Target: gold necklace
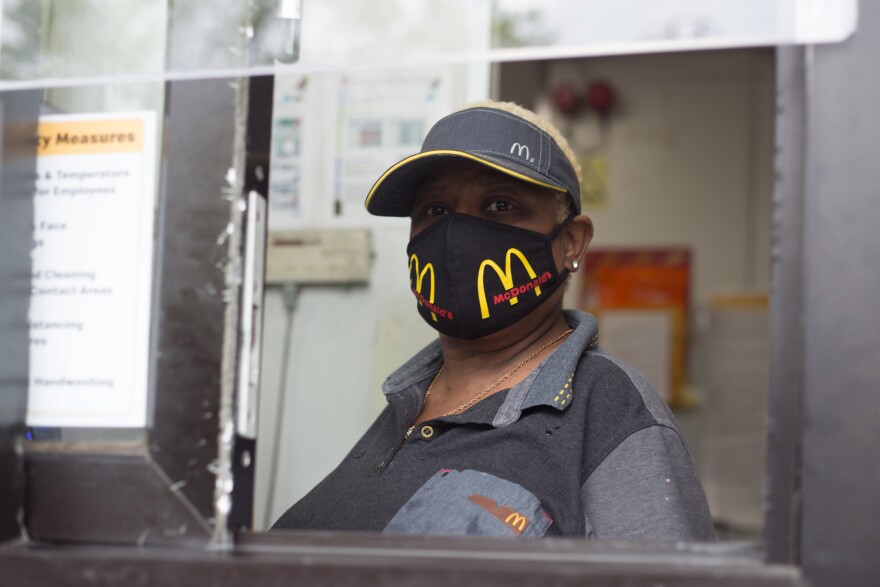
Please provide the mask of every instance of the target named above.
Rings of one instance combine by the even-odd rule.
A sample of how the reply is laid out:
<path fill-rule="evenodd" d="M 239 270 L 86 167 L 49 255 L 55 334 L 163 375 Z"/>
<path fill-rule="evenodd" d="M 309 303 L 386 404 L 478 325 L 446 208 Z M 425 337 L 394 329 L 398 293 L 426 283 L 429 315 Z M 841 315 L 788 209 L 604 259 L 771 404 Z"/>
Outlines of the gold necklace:
<path fill-rule="evenodd" d="M 449 416 L 463 411 L 477 402 L 533 359 L 546 349 L 574 331 L 570 329 L 547 343 L 526 358 L 497 380 L 489 387 L 468 401 L 443 415 Z M 425 396 L 425 403 L 429 396 L 434 384 L 439 377 L 445 367 L 445 363 L 430 384 Z"/>
<path fill-rule="evenodd" d="M 544 345 L 518 364 L 496 381 L 488 388 L 467 402 L 456 408 L 444 414 L 443 417 L 453 415 L 462 411 L 473 405 L 511 376 L 526 364 L 537 356 L 546 349 L 571 333 L 574 329 L 569 329 Z M 431 382 L 426 392 L 423 405 L 425 405 L 434 385 L 445 367 L 444 363 Z M 404 443 L 408 440 L 415 428 L 416 424 L 413 424 L 406 432 L 404 438 Z"/>

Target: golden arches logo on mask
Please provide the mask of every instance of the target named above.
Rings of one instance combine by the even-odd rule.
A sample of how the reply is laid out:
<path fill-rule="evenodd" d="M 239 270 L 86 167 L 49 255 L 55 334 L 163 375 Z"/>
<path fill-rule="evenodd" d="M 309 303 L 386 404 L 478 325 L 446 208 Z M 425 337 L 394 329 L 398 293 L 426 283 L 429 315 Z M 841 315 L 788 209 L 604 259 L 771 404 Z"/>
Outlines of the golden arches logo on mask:
<path fill-rule="evenodd" d="M 454 318 L 452 312 L 439 307 L 434 303 L 435 295 L 435 273 L 433 265 L 429 263 L 420 268 L 420 264 L 417 254 L 412 254 L 409 260 L 410 282 L 412 290 L 418 300 L 420 305 L 426 306 L 431 312 L 432 319 L 436 322 L 438 320 L 437 316 L 450 319 Z M 425 278 L 430 271 L 430 288 L 427 298 L 423 293 Z"/>
<path fill-rule="evenodd" d="M 484 276 L 486 267 L 493 269 L 500 279 L 505 291 L 493 296 L 493 306 L 507 301 L 512 305 L 518 304 L 518 296 L 533 290 L 537 298 L 541 296 L 540 285 L 546 283 L 551 277 L 550 272 L 545 272 L 540 276 L 538 276 L 525 256 L 521 251 L 515 248 L 509 248 L 506 254 L 504 270 L 491 259 L 486 259 L 481 263 L 477 277 L 479 302 L 482 318 L 487 319 L 490 314 L 485 291 L 485 280 Z M 515 288 L 513 281 L 512 268 L 512 260 L 514 256 L 518 259 L 532 280 Z"/>

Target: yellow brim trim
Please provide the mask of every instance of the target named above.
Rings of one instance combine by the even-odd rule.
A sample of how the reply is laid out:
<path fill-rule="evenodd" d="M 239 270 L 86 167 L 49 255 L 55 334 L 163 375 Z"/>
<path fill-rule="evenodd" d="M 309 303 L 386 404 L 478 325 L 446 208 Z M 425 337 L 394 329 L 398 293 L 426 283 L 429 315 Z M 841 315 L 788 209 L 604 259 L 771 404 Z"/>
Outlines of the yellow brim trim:
<path fill-rule="evenodd" d="M 371 189 L 365 201 L 364 206 L 368 209 L 369 204 L 376 192 L 378 187 L 381 186 L 388 177 L 400 168 L 414 161 L 424 158 L 437 155 L 449 155 L 456 156 L 472 160 L 505 174 L 521 180 L 530 183 L 564 193 L 568 191 L 564 188 L 536 180 L 523 174 L 511 170 L 490 161 L 488 161 L 470 153 L 452 150 L 435 150 L 416 154 L 402 160 L 387 170 L 375 183 Z"/>

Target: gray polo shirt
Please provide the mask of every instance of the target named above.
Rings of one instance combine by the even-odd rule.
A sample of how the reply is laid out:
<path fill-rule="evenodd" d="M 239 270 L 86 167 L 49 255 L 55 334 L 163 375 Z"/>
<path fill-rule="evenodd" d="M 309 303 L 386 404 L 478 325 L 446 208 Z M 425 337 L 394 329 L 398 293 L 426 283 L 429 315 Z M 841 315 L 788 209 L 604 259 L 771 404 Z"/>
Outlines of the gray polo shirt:
<path fill-rule="evenodd" d="M 644 538 L 711 541 L 714 537 L 706 501 L 691 458 L 670 411 L 641 373 L 598 348 L 598 325 L 588 313 L 566 311 L 566 318 L 575 331 L 547 358 L 514 388 L 493 394 L 462 413 L 421 423 L 405 443 L 404 434 L 420 412 L 426 390 L 442 363 L 439 341 L 430 344 L 390 376 L 382 386 L 389 404 L 338 467 L 276 522 L 274 528 L 372 531 L 403 534 L 527 536 L 562 535 L 602 538 Z"/>

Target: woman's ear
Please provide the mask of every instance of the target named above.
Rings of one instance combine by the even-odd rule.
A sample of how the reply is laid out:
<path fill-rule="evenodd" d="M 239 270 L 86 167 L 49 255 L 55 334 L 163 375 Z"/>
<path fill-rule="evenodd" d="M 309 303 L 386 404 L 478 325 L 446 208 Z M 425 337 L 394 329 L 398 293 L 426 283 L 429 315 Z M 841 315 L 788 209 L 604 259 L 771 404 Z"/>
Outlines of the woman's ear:
<path fill-rule="evenodd" d="M 565 265 L 568 270 L 573 273 L 577 271 L 580 264 L 593 236 L 593 225 L 591 219 L 585 215 L 577 215 L 566 225 L 565 229 L 568 236 L 565 254 Z"/>

